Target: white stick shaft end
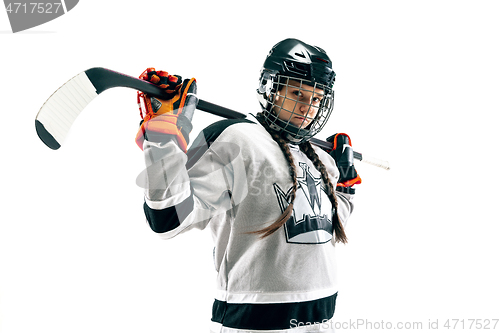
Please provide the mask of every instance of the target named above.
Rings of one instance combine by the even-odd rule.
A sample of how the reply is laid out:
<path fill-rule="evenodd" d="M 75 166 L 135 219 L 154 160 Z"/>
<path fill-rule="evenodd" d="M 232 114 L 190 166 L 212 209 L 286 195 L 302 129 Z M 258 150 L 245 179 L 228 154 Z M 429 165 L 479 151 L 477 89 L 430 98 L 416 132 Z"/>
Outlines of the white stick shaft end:
<path fill-rule="evenodd" d="M 390 170 L 390 166 L 388 161 L 383 160 L 369 156 L 367 156 L 363 154 L 362 157 L 361 161 L 365 163 L 366 163 L 382 168 L 386 170 Z"/>

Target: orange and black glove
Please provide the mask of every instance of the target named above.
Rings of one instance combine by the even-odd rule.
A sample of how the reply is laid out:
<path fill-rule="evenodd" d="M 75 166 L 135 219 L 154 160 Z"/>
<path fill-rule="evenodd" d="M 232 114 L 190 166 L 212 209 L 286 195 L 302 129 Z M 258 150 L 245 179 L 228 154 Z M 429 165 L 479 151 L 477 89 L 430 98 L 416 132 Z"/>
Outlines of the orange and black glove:
<path fill-rule="evenodd" d="M 149 68 L 138 77 L 157 85 L 165 90 L 170 95 L 168 99 L 162 99 L 142 94 L 142 98 L 146 109 L 146 113 L 143 117 L 140 128 L 136 136 L 136 143 L 142 150 L 144 140 L 155 142 L 166 142 L 175 138 L 180 148 L 186 153 L 189 140 L 189 134 L 193 128 L 191 122 L 198 102 L 197 93 L 196 79 L 186 79 L 183 81 L 181 76 L 175 75 L 170 75 L 164 71 L 157 71 L 153 68 Z"/>
<path fill-rule="evenodd" d="M 334 159 L 337 165 L 340 175 L 337 185 L 337 190 L 347 193 L 352 194 L 355 192 L 352 186 L 361 183 L 361 179 L 354 166 L 354 157 L 350 137 L 344 133 L 338 133 L 327 138 L 327 141 L 333 143 L 333 148 L 330 154 Z"/>

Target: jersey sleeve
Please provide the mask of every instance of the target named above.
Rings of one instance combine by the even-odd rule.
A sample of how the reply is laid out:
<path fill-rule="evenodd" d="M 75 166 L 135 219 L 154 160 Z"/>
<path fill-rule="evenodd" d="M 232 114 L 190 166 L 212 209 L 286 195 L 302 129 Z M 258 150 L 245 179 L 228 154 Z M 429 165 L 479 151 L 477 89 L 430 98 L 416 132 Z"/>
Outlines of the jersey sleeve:
<path fill-rule="evenodd" d="M 186 167 L 187 157 L 174 141 L 166 143 L 159 143 L 144 141 L 143 151 L 145 155 L 146 167 L 141 183 L 145 190 L 144 212 L 147 220 L 152 230 L 169 239 L 187 228 L 196 228 L 203 229 L 209 216 L 209 209 L 203 209 L 203 204 L 198 201 L 194 194 Z"/>
<path fill-rule="evenodd" d="M 354 195 L 352 194 L 348 194 L 336 191 L 338 208 L 337 206 L 338 211 L 338 215 L 341 222 L 344 227 L 346 227 L 347 223 L 347 222 L 353 211 L 354 207 L 354 201 L 353 203 Z"/>
<path fill-rule="evenodd" d="M 230 210 L 243 200 L 247 192 L 244 163 L 238 146 L 229 142 L 220 141 L 213 143 L 213 135 L 202 132 L 193 143 L 193 147 L 186 155 L 173 140 L 166 143 L 144 142 L 143 150 L 145 155 L 146 167 L 141 182 L 145 189 L 144 213 L 151 229 L 159 234 L 163 238 L 168 239 L 193 228 L 204 229 L 214 216 L 227 214 Z"/>

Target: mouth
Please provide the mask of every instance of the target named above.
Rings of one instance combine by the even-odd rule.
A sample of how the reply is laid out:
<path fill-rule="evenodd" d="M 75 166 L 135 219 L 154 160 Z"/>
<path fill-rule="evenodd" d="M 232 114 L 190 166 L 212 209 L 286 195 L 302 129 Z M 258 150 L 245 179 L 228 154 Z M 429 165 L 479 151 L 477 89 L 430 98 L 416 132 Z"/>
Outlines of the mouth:
<path fill-rule="evenodd" d="M 301 128 L 302 128 L 308 125 L 308 119 L 306 117 L 298 116 L 294 116 L 293 119 L 293 124 L 298 127 Z"/>

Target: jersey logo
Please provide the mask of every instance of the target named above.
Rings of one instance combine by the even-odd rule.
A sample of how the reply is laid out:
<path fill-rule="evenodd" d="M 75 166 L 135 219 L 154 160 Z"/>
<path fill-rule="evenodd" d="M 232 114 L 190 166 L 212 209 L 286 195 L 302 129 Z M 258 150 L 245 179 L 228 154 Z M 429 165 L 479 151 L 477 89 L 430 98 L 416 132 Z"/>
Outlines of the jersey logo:
<path fill-rule="evenodd" d="M 333 227 L 331 215 L 332 206 L 326 192 L 326 190 L 322 184 L 321 177 L 314 177 L 306 163 L 299 162 L 299 165 L 302 170 L 302 175 L 297 175 L 297 188 L 292 215 L 284 225 L 286 237 L 288 243 L 312 244 L 319 244 L 331 241 L 333 233 Z M 282 213 L 286 208 L 290 201 L 291 188 L 286 192 L 281 189 L 277 184 L 274 184 L 274 188 Z"/>

